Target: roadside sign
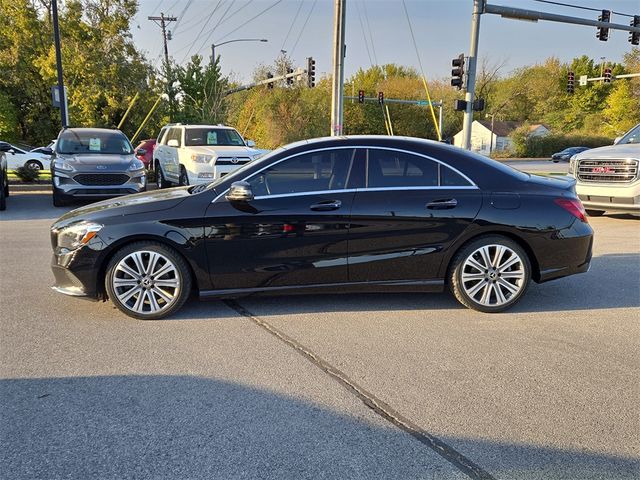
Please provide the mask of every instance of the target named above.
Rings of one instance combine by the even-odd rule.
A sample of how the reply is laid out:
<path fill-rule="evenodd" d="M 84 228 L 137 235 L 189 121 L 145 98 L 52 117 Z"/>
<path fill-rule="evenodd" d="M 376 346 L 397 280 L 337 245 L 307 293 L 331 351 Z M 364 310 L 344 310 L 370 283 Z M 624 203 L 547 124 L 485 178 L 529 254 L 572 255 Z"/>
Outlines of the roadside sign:
<path fill-rule="evenodd" d="M 588 82 L 588 76 L 586 75 L 581 75 L 579 79 L 579 85 L 582 86 L 586 86 Z"/>
<path fill-rule="evenodd" d="M 422 106 L 426 106 L 430 103 L 428 101 L 424 100 L 419 100 L 417 103 L 417 105 Z"/>
<path fill-rule="evenodd" d="M 57 86 L 52 86 L 51 89 L 52 103 L 54 108 L 60 108 L 60 94 L 58 86 L 56 85 Z M 67 94 L 67 89 L 68 88 L 64 87 L 65 98 L 66 100 Z"/>

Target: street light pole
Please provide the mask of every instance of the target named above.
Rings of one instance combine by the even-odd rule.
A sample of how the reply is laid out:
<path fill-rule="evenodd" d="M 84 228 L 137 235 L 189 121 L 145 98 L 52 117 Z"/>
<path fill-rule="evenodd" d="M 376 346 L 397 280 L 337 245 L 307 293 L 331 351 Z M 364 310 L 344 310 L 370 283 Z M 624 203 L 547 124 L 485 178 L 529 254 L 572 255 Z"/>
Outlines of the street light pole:
<path fill-rule="evenodd" d="M 63 78 L 63 72 L 61 52 L 60 36 L 58 18 L 57 0 L 52 0 L 52 5 L 51 3 L 53 21 L 54 39 L 56 58 L 58 89 L 60 104 L 61 122 L 63 128 L 67 127 L 69 123 L 66 95 Z"/>
<path fill-rule="evenodd" d="M 333 64 L 332 97 L 331 124 L 331 136 L 341 136 L 343 131 L 344 70 L 345 44 L 345 18 L 346 0 L 335 0 L 334 13 L 334 41 Z"/>
<path fill-rule="evenodd" d="M 243 38 L 241 39 L 236 39 L 223 42 L 222 42 L 218 44 L 211 44 L 211 63 L 214 64 L 215 62 L 215 48 L 225 44 L 237 42 L 268 42 L 268 39 L 247 38 Z"/>

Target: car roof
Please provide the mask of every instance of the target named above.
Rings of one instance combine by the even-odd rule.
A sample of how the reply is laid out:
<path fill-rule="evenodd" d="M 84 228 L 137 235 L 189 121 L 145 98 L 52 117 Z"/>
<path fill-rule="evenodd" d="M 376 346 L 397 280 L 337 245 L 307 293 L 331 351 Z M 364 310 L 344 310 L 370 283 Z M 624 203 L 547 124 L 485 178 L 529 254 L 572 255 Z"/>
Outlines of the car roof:
<path fill-rule="evenodd" d="M 62 134 L 68 131 L 91 134 L 92 133 L 119 133 L 123 135 L 125 134 L 118 129 L 96 128 L 74 127 L 71 128 L 66 128 L 61 131 L 61 135 Z"/>
<path fill-rule="evenodd" d="M 187 128 L 209 128 L 226 129 L 235 130 L 235 128 L 229 126 L 221 125 L 208 125 L 204 124 L 200 125 L 196 125 L 178 125 Z"/>

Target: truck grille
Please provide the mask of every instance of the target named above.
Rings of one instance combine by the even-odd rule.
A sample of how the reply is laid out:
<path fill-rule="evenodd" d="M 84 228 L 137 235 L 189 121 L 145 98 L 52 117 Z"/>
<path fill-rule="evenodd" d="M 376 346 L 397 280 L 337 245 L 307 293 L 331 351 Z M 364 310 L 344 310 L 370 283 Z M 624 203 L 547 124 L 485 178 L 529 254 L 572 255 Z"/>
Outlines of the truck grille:
<path fill-rule="evenodd" d="M 77 182 L 83 185 L 93 185 L 98 186 L 117 185 L 121 185 L 125 183 L 129 180 L 129 176 L 125 174 L 106 174 L 79 174 L 74 176 L 73 179 Z"/>
<path fill-rule="evenodd" d="M 216 160 L 216 165 L 242 165 L 249 162 L 251 159 L 248 157 L 218 157 Z M 232 160 L 235 158 L 235 162 Z"/>
<path fill-rule="evenodd" d="M 637 178 L 638 172 L 638 160 L 632 159 L 619 159 L 594 160 L 586 159 L 579 161 L 577 172 L 578 179 L 586 182 L 609 183 L 619 183 L 632 182 Z"/>

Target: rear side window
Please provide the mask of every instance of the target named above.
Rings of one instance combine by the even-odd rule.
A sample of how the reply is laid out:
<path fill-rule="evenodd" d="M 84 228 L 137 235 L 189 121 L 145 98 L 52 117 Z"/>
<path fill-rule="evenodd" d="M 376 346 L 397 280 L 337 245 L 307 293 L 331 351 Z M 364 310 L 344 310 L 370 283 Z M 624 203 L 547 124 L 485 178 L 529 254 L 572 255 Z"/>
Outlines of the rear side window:
<path fill-rule="evenodd" d="M 338 149 L 307 153 L 293 157 L 276 164 L 251 178 L 249 182 L 255 196 L 260 196 L 344 189 L 354 156 L 354 149 Z"/>
<path fill-rule="evenodd" d="M 472 183 L 471 183 L 461 175 L 452 169 L 445 166 L 441 164 L 440 170 L 441 186 L 449 186 L 453 187 L 458 186 L 472 186 Z"/>
<path fill-rule="evenodd" d="M 369 149 L 367 167 L 367 188 L 392 187 L 402 187 L 439 186 L 439 181 L 438 163 L 426 158 L 403 152 L 391 150 Z"/>

